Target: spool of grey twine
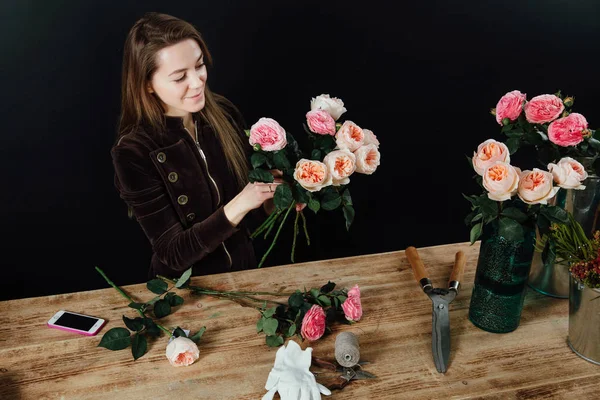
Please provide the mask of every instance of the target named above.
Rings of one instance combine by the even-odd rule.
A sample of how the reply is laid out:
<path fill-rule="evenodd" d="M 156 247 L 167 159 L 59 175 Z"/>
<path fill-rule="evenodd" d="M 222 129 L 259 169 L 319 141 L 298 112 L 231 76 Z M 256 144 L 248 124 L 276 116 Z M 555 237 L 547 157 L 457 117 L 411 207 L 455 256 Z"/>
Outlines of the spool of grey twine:
<path fill-rule="evenodd" d="M 335 343 L 335 358 L 340 365 L 344 367 L 352 367 L 358 364 L 360 356 L 358 337 L 354 334 L 350 332 L 342 332 L 337 335 Z"/>

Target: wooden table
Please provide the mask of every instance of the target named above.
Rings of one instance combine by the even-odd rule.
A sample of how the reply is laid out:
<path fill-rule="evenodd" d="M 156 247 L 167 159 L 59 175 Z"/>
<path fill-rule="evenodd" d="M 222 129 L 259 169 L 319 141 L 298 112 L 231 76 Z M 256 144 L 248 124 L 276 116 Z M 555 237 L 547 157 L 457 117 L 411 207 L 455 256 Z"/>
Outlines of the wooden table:
<path fill-rule="evenodd" d="M 362 359 L 370 361 L 367 370 L 379 376 L 377 380 L 355 381 L 325 399 L 502 399 L 559 398 L 572 399 L 599 398 L 600 367 L 584 360 L 572 352 L 566 342 L 568 331 L 568 300 L 550 298 L 528 290 L 520 327 L 509 334 L 492 334 L 476 328 L 468 319 L 468 310 L 479 246 L 463 243 L 418 249 L 436 287 L 447 283 L 456 251 L 463 249 L 468 256 L 461 294 L 450 305 L 451 333 L 451 359 L 447 374 L 437 373 L 431 355 L 431 301 L 418 287 L 403 251 L 282 266 L 243 272 L 193 278 L 193 284 L 228 290 L 238 289 L 271 291 L 318 287 L 330 280 L 342 287 L 361 286 L 364 318 L 355 325 L 334 325 L 333 333 L 312 344 L 314 356 L 333 359 L 335 335 L 342 330 L 349 330 L 359 335 Z M 115 289 L 108 289 L 0 302 L 0 399 L 7 399 L 185 399 L 260 399 L 265 392 L 264 385 L 274 361 L 276 349 L 267 347 L 264 335 L 255 333 L 258 312 L 226 300 L 191 296 L 183 292 L 186 303 L 163 321 L 166 326 L 180 325 L 194 331 L 206 324 L 207 330 L 200 344 L 200 359 L 190 367 L 173 368 L 165 357 L 166 335 L 156 340 L 142 358 L 134 362 L 129 350 L 113 351 L 97 347 L 103 333 L 112 327 L 123 326 L 122 315 L 137 316 Z M 109 322 L 95 338 L 47 328 L 44 323 L 60 308 L 107 318 Z M 153 296 L 142 284 L 123 287 L 135 298 L 146 301 Z"/>

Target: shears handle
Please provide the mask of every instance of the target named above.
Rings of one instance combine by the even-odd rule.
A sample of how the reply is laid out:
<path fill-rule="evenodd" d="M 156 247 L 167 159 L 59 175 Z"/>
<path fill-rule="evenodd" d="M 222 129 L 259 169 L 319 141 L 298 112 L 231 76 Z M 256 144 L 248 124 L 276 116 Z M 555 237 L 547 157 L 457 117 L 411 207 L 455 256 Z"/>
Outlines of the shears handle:
<path fill-rule="evenodd" d="M 408 260 L 412 268 L 413 273 L 417 282 L 420 284 L 421 288 L 425 291 L 431 290 L 433 287 L 426 270 L 424 265 L 415 247 L 409 246 L 405 251 Z"/>
<path fill-rule="evenodd" d="M 461 279 L 463 275 L 466 262 L 466 257 L 463 251 L 458 251 L 455 256 L 455 261 L 454 265 L 449 281 L 449 289 L 454 290 L 458 293 Z"/>

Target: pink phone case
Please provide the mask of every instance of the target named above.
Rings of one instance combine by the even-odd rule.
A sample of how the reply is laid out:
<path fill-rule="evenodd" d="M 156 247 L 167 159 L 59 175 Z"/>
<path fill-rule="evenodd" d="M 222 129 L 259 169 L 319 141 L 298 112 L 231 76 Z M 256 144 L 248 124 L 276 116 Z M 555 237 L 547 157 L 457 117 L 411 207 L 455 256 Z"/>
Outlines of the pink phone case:
<path fill-rule="evenodd" d="M 106 323 L 105 319 L 100 326 L 96 331 L 91 333 L 70 328 L 57 325 L 49 324 L 51 323 L 47 322 L 47 326 L 51 328 L 57 329 L 70 332 L 76 333 L 87 336 L 95 336 L 101 329 Z"/>

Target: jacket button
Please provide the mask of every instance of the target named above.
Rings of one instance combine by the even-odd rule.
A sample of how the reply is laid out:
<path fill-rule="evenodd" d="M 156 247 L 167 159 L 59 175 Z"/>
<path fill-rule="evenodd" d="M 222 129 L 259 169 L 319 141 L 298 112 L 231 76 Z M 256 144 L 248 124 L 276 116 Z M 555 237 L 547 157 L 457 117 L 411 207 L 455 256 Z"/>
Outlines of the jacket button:
<path fill-rule="evenodd" d="M 168 174 L 168 180 L 173 183 L 177 182 L 178 178 L 178 174 L 176 172 L 172 172 Z"/>
<path fill-rule="evenodd" d="M 164 163 L 166 160 L 166 156 L 164 152 L 159 152 L 157 155 L 157 159 L 160 163 Z"/>
<path fill-rule="evenodd" d="M 185 195 L 180 195 L 179 197 L 178 195 L 177 201 L 180 205 L 184 205 L 187 204 L 188 200 L 188 197 Z"/>
<path fill-rule="evenodd" d="M 188 215 L 187 213 L 187 218 L 190 222 L 191 221 L 195 219 L 195 213 L 190 213 Z"/>

